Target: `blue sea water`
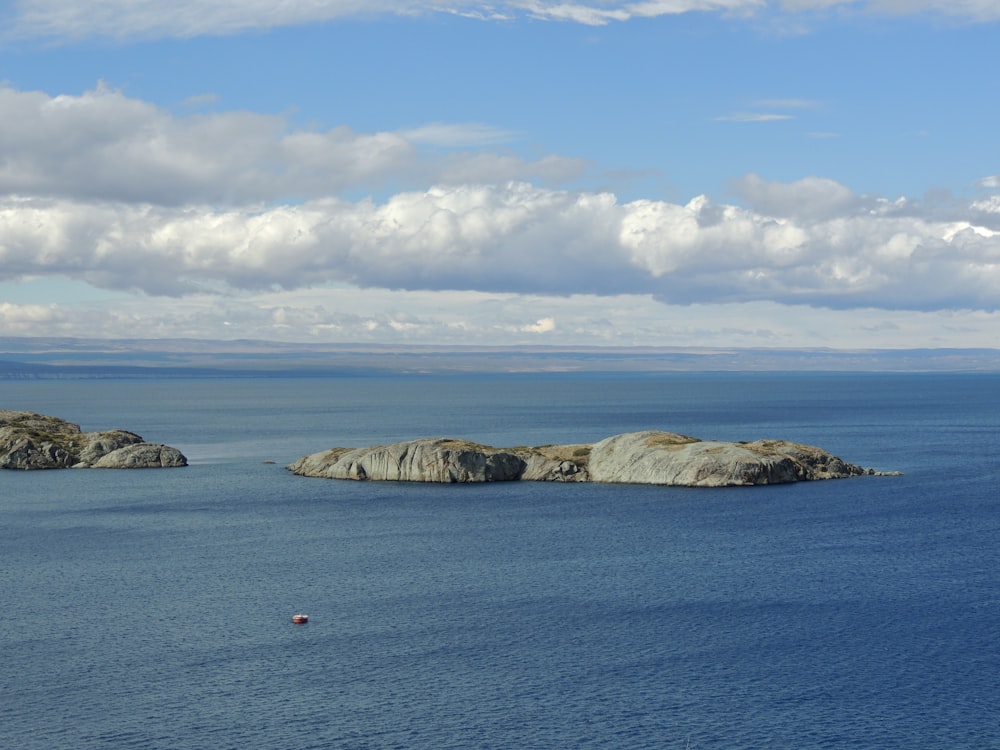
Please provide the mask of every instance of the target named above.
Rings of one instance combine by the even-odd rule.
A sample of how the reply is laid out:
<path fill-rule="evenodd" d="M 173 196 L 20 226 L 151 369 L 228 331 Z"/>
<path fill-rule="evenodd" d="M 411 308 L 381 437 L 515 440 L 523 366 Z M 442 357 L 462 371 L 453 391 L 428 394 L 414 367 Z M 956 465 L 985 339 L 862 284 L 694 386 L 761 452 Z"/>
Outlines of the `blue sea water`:
<path fill-rule="evenodd" d="M 184 450 L 192 465 L 179 470 L 0 472 L 0 745 L 4 748 L 355 748 L 1000 748 L 1000 375 L 676 375 L 649 376 L 402 377 L 358 379 L 0 381 L 0 408 L 34 410 L 76 421 L 88 430 L 122 427 Z M 340 482 L 294 477 L 282 467 L 301 455 L 337 445 L 364 445 L 430 435 L 451 435 L 499 445 L 581 442 L 648 427 L 731 441 L 775 436 L 821 446 L 856 464 L 905 472 L 900 476 L 721 490 L 524 483 L 456 486 Z M 297 610 L 311 614 L 308 626 L 290 624 Z"/>

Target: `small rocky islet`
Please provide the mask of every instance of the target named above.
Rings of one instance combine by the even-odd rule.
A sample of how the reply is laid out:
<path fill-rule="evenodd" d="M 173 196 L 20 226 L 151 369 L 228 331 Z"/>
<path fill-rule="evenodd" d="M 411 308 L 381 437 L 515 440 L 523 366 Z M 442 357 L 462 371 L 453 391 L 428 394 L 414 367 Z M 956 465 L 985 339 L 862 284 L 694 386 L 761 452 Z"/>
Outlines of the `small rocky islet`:
<path fill-rule="evenodd" d="M 594 443 L 507 448 L 498 448 L 455 438 L 425 438 L 363 448 L 337 448 L 305 456 L 285 468 L 300 476 L 340 479 L 456 483 L 507 481 L 534 481 L 624 483 L 695 487 L 713 487 L 763 485 L 871 475 L 898 474 L 867 469 L 847 462 L 819 448 L 781 440 L 759 440 L 751 442 L 732 442 L 705 440 L 668 432 L 652 430 L 616 435 Z"/>
<path fill-rule="evenodd" d="M 117 469 L 182 467 L 187 465 L 187 459 L 178 449 L 169 446 L 148 442 L 135 433 L 119 429 L 91 432 L 84 432 L 79 425 L 62 419 L 26 411 L 0 410 L 0 469 L 29 470 L 72 468 L 112 468 Z"/>
<path fill-rule="evenodd" d="M 664 431 L 651 430 L 616 435 L 594 443 L 498 448 L 456 438 L 425 438 L 363 448 L 336 448 L 304 456 L 285 468 L 297 475 L 337 479 L 453 483 L 520 481 L 623 483 L 697 487 L 764 485 L 871 475 L 899 474 L 868 469 L 845 461 L 817 447 L 780 440 L 733 442 L 706 440 Z M 62 419 L 26 411 L 0 410 L 0 468 L 26 470 L 69 468 L 166 468 L 187 466 L 187 458 L 174 447 L 148 442 L 135 433 L 119 429 L 84 432 L 79 425 Z"/>

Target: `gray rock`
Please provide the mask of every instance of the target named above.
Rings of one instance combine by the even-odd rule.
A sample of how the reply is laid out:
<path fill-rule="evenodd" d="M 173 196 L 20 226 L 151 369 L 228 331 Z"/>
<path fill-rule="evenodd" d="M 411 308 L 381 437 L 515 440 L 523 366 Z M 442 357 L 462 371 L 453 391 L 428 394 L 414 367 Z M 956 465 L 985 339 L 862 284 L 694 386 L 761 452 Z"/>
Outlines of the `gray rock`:
<path fill-rule="evenodd" d="M 759 485 L 855 476 L 867 473 L 864 469 L 845 462 L 817 448 L 781 441 L 770 440 L 745 443 L 706 441 L 666 432 L 648 431 L 615 436 L 596 443 L 592 448 L 589 468 L 593 481 L 705 487 Z"/>
<path fill-rule="evenodd" d="M 146 468 L 187 466 L 186 458 L 176 449 L 161 445 L 146 443 L 140 435 L 122 430 L 83 432 L 79 425 L 54 417 L 29 412 L 0 410 L 0 468 L 28 470 L 60 468 Z"/>
<path fill-rule="evenodd" d="M 173 468 L 187 466 L 187 460 L 179 450 L 166 445 L 141 442 L 116 449 L 102 456 L 91 464 L 91 468 L 133 469 L 138 468 Z"/>
<path fill-rule="evenodd" d="M 82 468 L 91 466 L 98 462 L 102 457 L 131 445 L 142 444 L 143 440 L 140 436 L 133 433 L 121 430 L 86 433 L 88 441 L 79 454 L 78 465 Z"/>
<path fill-rule="evenodd" d="M 336 449 L 303 457 L 289 467 L 293 472 L 305 475 L 339 479 L 407 481 L 444 483 L 506 481 L 519 478 L 526 462 L 512 453 L 460 440 L 445 438 L 428 438 L 361 449 Z"/>
<path fill-rule="evenodd" d="M 540 481 L 630 483 L 700 487 L 756 485 L 838 478 L 881 473 L 850 464 L 816 447 L 776 440 L 762 440 L 746 443 L 707 441 L 658 430 L 617 435 L 593 444 L 543 446 L 501 449 L 448 438 L 427 438 L 368 448 L 338 448 L 302 457 L 287 467 L 291 472 L 305 476 L 343 479 L 436 482 Z"/>

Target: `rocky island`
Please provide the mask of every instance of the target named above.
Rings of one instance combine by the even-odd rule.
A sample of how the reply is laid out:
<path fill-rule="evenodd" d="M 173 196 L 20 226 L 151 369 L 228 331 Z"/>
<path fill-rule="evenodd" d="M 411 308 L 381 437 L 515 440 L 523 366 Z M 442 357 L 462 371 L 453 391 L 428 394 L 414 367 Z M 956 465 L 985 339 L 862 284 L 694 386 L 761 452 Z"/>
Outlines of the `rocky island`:
<path fill-rule="evenodd" d="M 96 432 L 83 432 L 79 425 L 54 417 L 23 411 L 0 410 L 0 468 L 26 470 L 68 468 L 163 468 L 187 466 L 187 460 L 179 450 L 168 446 L 146 442 L 142 437 L 131 432 L 116 429 Z"/>
<path fill-rule="evenodd" d="M 305 456 L 286 467 L 296 475 L 341 479 L 455 483 L 526 480 L 535 481 L 626 483 L 700 487 L 762 485 L 879 474 L 884 473 L 851 464 L 819 448 L 780 440 L 759 440 L 752 442 L 709 441 L 663 431 L 644 431 L 613 436 L 595 443 L 530 447 L 498 448 L 454 438 L 426 438 L 364 448 L 337 448 Z"/>

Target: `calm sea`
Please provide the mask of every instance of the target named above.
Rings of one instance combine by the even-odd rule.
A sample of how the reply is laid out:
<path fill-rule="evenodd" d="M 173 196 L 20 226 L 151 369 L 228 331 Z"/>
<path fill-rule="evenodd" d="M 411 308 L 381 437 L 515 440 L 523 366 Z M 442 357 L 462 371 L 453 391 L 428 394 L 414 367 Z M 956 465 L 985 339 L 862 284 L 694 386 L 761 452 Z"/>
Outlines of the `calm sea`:
<path fill-rule="evenodd" d="M 0 472 L 0 747 L 21 749 L 200 748 L 796 748 L 1000 748 L 1000 376 L 995 375 L 681 375 L 649 376 L 402 377 L 362 379 L 0 381 L 0 408 L 33 410 L 79 422 L 87 430 L 121 427 L 184 450 L 192 466 L 166 471 Z M 819 445 L 855 463 L 906 474 L 772 487 L 711 490 L 532 483 L 452 486 L 341 482 L 293 477 L 282 466 L 301 455 L 332 447 L 446 434 L 499 445 L 581 442 L 648 427 L 720 439 L 784 438 Z M 298 610 L 311 614 L 308 626 L 290 624 Z"/>

